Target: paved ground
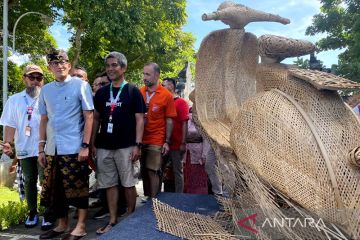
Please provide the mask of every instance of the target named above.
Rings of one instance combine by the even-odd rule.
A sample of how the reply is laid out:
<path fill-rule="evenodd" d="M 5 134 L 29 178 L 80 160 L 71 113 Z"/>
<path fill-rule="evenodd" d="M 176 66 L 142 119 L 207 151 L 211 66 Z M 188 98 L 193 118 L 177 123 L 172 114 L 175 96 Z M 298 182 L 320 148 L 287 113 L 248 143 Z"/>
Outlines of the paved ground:
<path fill-rule="evenodd" d="M 39 239 L 40 234 L 45 233 L 40 228 L 40 223 L 37 227 L 29 229 L 25 228 L 23 223 L 20 225 L 14 226 L 9 229 L 5 231 L 0 231 L 0 240 L 20 240 Z M 108 218 L 101 219 L 97 220 L 93 219 L 94 214 L 100 209 L 98 208 L 89 208 L 87 224 L 87 235 L 83 238 L 81 238 L 85 240 L 96 239 L 97 235 L 96 234 L 96 230 L 104 225 L 108 222 Z M 70 227 L 72 228 L 75 226 L 76 220 L 73 219 L 74 211 L 70 209 Z M 139 196 L 142 196 L 143 196 L 142 182 L 140 181 L 136 186 Z M 136 208 L 140 207 L 142 204 L 140 198 L 138 196 Z M 122 221 L 125 217 L 122 217 L 117 220 Z M 61 239 L 61 237 L 57 239 Z M 92 200 L 94 199 L 89 199 Z"/>

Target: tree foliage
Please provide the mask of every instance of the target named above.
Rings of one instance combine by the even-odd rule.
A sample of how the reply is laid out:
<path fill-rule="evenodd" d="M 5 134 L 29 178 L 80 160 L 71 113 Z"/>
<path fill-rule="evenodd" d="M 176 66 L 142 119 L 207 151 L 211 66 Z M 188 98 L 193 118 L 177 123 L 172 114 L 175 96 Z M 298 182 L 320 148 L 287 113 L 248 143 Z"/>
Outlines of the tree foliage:
<path fill-rule="evenodd" d="M 118 51 L 124 53 L 128 60 L 128 73 L 127 77 L 138 76 L 144 64 L 148 62 L 158 62 L 166 75 L 172 75 L 181 70 L 187 61 L 194 61 L 194 51 L 192 47 L 194 42 L 194 37 L 189 33 L 182 32 L 182 27 L 186 21 L 186 0 L 127 0 L 123 1 L 113 0 L 91 0 L 87 1 L 77 0 L 59 0 L 54 3 L 58 8 L 64 11 L 63 23 L 67 23 L 73 30 L 73 36 L 71 40 L 72 45 L 70 50 L 70 54 L 74 59 L 73 63 L 82 65 L 87 68 L 90 76 L 93 77 L 97 73 L 103 71 L 104 67 L 103 57 L 111 51 Z M 142 79 L 135 78 L 131 81 L 138 81 Z"/>
<path fill-rule="evenodd" d="M 360 81 L 360 0 L 321 0 L 322 5 L 321 9 L 321 13 L 314 16 L 312 25 L 307 28 L 306 35 L 314 35 L 320 33 L 325 33 L 328 35 L 316 43 L 321 50 L 326 50 L 342 48 L 347 49 L 343 53 L 339 55 L 339 63 L 336 69 L 338 74 L 355 81 Z"/>
<path fill-rule="evenodd" d="M 45 21 L 43 17 L 37 14 L 29 14 L 20 19 L 16 28 L 15 37 L 16 35 L 16 52 L 23 54 L 30 54 L 33 59 L 33 57 L 37 58 L 45 54 L 47 49 L 52 46 L 56 46 L 55 40 L 52 35 L 48 31 L 48 29 L 50 22 Z M 13 41 L 12 33 L 16 22 L 22 14 L 29 12 L 38 12 L 43 14 L 52 19 L 56 18 L 57 14 L 55 10 L 52 6 L 52 1 L 48 0 L 26 1 L 13 0 L 8 2 L 8 29 L 10 36 L 8 43 L 11 48 Z M 0 17 L 2 23 L 3 19 L 2 13 Z"/>
<path fill-rule="evenodd" d="M 299 68 L 304 69 L 308 69 L 310 68 L 309 59 L 306 59 L 297 57 L 297 61 L 296 59 L 293 63 L 299 67 Z"/>
<path fill-rule="evenodd" d="M 39 12 L 46 15 L 67 25 L 72 34 L 69 55 L 74 65 L 80 65 L 86 68 L 91 80 L 98 73 L 104 70 L 104 56 L 112 51 L 118 51 L 124 53 L 128 60 L 128 70 L 126 78 L 138 85 L 142 84 L 142 69 L 144 64 L 150 62 L 157 62 L 162 70 L 162 76 L 176 76 L 188 61 L 195 62 L 195 53 L 193 49 L 194 39 L 193 35 L 182 31 L 182 27 L 186 21 L 186 0 L 126 0 L 122 1 L 114 0 L 29 0 L 25 1 L 15 0 L 9 0 L 9 33 L 11 34 L 16 21 L 22 14 L 31 11 Z M 45 71 L 46 65 L 42 58 L 50 47 L 56 47 L 55 41 L 48 31 L 48 24 L 42 20 L 41 16 L 31 13 L 20 20 L 16 30 L 16 51 L 21 54 L 30 54 L 30 60 L 41 65 Z M 22 90 L 24 86 L 21 80 L 23 67 L 9 62 L 9 95 Z M 46 72 L 46 78 L 51 80 L 51 74 Z M 9 45 L 12 46 L 12 38 L 9 38 Z"/>

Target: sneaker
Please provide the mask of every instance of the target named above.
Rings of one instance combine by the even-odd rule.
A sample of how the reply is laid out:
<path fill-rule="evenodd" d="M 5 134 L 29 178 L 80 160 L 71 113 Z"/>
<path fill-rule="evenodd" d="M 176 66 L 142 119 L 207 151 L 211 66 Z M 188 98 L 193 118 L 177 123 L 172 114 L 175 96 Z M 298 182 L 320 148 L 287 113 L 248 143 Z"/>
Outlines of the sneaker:
<path fill-rule="evenodd" d="M 41 230 L 46 231 L 52 229 L 54 225 L 55 224 L 51 222 L 46 220 L 45 218 L 42 219 Z"/>
<path fill-rule="evenodd" d="M 38 216 L 36 215 L 32 215 L 34 216 L 28 216 L 25 222 L 25 227 L 27 228 L 31 228 L 35 227 L 38 223 Z"/>
<path fill-rule="evenodd" d="M 106 217 L 110 216 L 109 213 L 108 209 L 102 208 L 97 212 L 95 213 L 93 218 L 96 219 L 102 219 Z"/>

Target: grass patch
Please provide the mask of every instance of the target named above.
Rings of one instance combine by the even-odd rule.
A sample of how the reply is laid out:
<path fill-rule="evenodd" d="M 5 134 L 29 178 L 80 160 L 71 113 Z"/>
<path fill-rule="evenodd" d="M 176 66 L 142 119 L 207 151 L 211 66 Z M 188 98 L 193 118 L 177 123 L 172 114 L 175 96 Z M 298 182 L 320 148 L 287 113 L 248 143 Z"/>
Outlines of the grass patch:
<path fill-rule="evenodd" d="M 11 189 L 6 187 L 0 187 L 0 230 L 4 230 L 9 228 L 12 225 L 19 224 L 23 222 L 26 216 L 27 212 L 27 205 L 25 201 L 21 202 L 20 201 L 18 193 L 15 189 Z"/>
<path fill-rule="evenodd" d="M 3 203 L 7 204 L 9 200 L 10 201 L 15 202 L 20 202 L 20 200 L 18 192 L 16 189 L 12 189 L 7 187 L 0 187 L 0 205 L 4 204 Z"/>

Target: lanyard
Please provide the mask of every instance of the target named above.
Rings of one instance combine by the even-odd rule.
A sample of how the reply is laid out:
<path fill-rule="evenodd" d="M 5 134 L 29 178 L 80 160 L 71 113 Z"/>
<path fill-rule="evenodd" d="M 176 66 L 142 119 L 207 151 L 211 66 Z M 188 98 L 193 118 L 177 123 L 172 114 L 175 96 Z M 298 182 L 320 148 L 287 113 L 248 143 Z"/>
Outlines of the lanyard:
<path fill-rule="evenodd" d="M 149 96 L 148 91 L 146 91 L 146 104 L 149 104 L 150 101 L 153 96 L 154 96 L 155 92 L 154 92 L 150 95 Z"/>
<path fill-rule="evenodd" d="M 27 105 L 27 110 L 26 114 L 28 115 L 28 122 L 30 122 L 34 108 L 34 106 L 38 100 L 38 97 L 34 98 L 34 100 L 30 106 L 29 103 L 27 99 L 26 94 L 24 97 L 26 105 Z"/>
<path fill-rule="evenodd" d="M 117 101 L 118 101 L 123 88 L 127 83 L 128 82 L 124 80 L 114 100 L 113 93 L 113 83 L 110 84 L 110 111 L 109 120 L 111 123 L 112 119 L 112 116 L 114 109 L 116 106 Z"/>

